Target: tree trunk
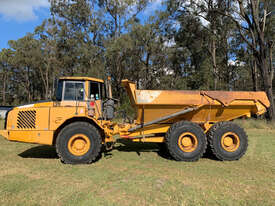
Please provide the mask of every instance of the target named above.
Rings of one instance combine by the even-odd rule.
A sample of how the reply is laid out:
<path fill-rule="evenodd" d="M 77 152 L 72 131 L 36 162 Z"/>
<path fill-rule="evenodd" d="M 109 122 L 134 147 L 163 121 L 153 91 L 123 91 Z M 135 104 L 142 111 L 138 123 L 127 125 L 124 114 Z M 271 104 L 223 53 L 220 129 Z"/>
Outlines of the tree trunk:
<path fill-rule="evenodd" d="M 217 40 L 213 39 L 211 45 L 212 43 L 211 50 L 212 60 L 213 64 L 214 80 L 214 90 L 217 90 L 217 82 L 218 84 L 217 71 L 216 56 L 216 41 Z"/>
<path fill-rule="evenodd" d="M 272 89 L 272 79 L 269 77 L 267 77 L 264 84 L 266 93 L 267 93 L 268 98 L 270 102 L 270 106 L 267 111 L 267 117 L 269 120 L 273 120 L 274 116 L 275 116 L 274 113 L 275 112 L 274 101 Z"/>
<path fill-rule="evenodd" d="M 271 40 L 268 44 L 269 48 L 268 47 L 269 51 L 269 66 L 268 70 L 269 76 L 268 74 L 269 78 L 269 87 L 270 85 L 268 95 L 271 102 L 271 111 L 268 111 L 271 113 L 272 117 L 271 119 L 273 119 L 275 115 L 275 106 L 273 92 L 273 87 L 274 71 L 272 59 L 273 57 L 272 51 L 274 44 L 273 40 L 272 42 Z"/>
<path fill-rule="evenodd" d="M 251 65 L 251 69 L 252 73 L 250 74 L 252 74 L 253 86 L 253 91 L 258 91 L 258 85 L 257 81 L 258 83 L 257 72 L 257 64 L 255 60 L 253 58 Z"/>
<path fill-rule="evenodd" d="M 148 52 L 146 57 L 145 64 L 145 82 L 144 89 L 148 89 L 149 87 L 149 83 L 150 79 L 149 74 L 149 66 L 150 54 L 151 56 L 150 52 Z"/>
<path fill-rule="evenodd" d="M 262 51 L 260 56 L 257 57 L 257 63 L 261 71 L 262 78 L 264 81 L 263 80 L 264 89 L 270 102 L 270 106 L 267 110 L 267 119 L 269 120 L 273 120 L 274 116 L 274 111 L 275 111 L 273 95 L 272 86 L 273 74 L 272 76 L 268 70 L 268 66 L 267 63 L 268 61 L 264 52 Z"/>
<path fill-rule="evenodd" d="M 45 76 L 46 81 L 46 85 L 44 86 L 46 86 L 45 91 L 45 98 L 46 100 L 49 99 L 49 66 L 50 68 L 49 64 L 47 64 L 46 73 L 46 78 Z"/>
<path fill-rule="evenodd" d="M 6 103 L 6 82 L 7 76 L 8 75 L 4 74 L 3 85 L 2 94 L 2 98 L 3 102 L 2 102 L 4 106 Z"/>
<path fill-rule="evenodd" d="M 27 67 L 26 79 L 27 81 L 27 88 L 26 86 L 27 90 L 28 98 L 28 103 L 30 103 L 32 98 L 31 93 L 31 89 L 30 78 L 30 74 L 29 67 Z"/>

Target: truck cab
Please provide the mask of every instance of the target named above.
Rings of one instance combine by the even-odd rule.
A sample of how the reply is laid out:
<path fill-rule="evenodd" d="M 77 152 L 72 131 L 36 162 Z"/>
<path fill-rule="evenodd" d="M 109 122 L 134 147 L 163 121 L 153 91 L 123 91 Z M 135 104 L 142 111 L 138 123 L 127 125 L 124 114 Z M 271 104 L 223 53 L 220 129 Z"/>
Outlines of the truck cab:
<path fill-rule="evenodd" d="M 103 80 L 89 77 L 60 77 L 58 83 L 56 97 L 57 101 L 85 101 L 89 100 L 92 97 L 97 100 L 101 99 L 106 96 L 105 95 L 105 91 L 104 82 Z"/>
<path fill-rule="evenodd" d="M 52 101 L 45 101 L 22 105 L 15 107 L 7 113 L 5 120 L 5 130 L 1 130 L 0 134 L 9 140 L 13 141 L 17 141 L 35 143 L 53 145 L 55 144 L 55 140 L 60 131 L 69 124 L 76 121 L 82 121 L 89 122 L 102 131 L 104 122 L 112 119 L 114 114 L 114 103 L 111 97 L 111 93 L 109 83 L 107 80 L 105 85 L 104 80 L 88 77 L 61 77 L 58 82 L 56 91 L 56 100 Z"/>
<path fill-rule="evenodd" d="M 106 94 L 106 88 L 103 80 L 89 77 L 60 77 L 58 83 L 56 93 L 56 99 L 58 106 L 74 106 L 78 107 L 80 106 L 88 108 L 90 115 L 95 117 L 96 119 L 103 118 L 104 111 L 103 110 L 103 104 L 107 97 Z"/>

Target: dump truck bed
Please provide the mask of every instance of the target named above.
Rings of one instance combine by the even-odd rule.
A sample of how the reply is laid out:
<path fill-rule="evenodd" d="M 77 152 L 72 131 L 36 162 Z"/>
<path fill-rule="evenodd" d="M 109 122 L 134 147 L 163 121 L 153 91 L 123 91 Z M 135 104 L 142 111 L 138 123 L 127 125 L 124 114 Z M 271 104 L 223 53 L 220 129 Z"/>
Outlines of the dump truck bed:
<path fill-rule="evenodd" d="M 173 118 L 166 121 L 172 123 L 177 121 L 180 119 L 199 123 L 225 121 L 231 120 L 243 116 L 249 116 L 253 114 L 258 115 L 263 114 L 270 105 L 270 104 L 265 92 L 247 92 L 243 91 L 239 92 L 223 91 L 192 91 L 176 90 L 178 91 L 170 90 L 137 90 L 135 85 L 132 81 L 124 80 L 121 82 L 126 89 L 130 98 L 132 105 L 136 110 L 137 114 L 137 123 L 139 124 L 148 122 L 183 110 L 187 108 L 197 108 L 196 110 Z"/>

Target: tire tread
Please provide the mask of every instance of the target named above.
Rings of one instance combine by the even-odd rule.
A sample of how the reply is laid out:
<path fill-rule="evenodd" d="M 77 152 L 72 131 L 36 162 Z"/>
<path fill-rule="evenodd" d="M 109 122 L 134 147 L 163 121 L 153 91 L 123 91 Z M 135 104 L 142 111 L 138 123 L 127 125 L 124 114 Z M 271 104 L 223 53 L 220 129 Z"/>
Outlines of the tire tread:
<path fill-rule="evenodd" d="M 192 122 L 186 121 L 180 121 L 173 124 L 172 124 L 165 136 L 165 143 L 171 156 L 176 160 L 178 161 L 182 161 L 183 159 L 175 152 L 176 148 L 175 149 L 171 141 L 171 137 L 173 132 L 183 126 L 191 127 L 195 127 L 198 129 L 202 130 L 202 128 L 197 124 Z M 192 162 L 196 161 L 200 158 L 202 157 L 206 150 L 207 144 L 207 139 L 205 134 L 203 138 L 204 138 L 205 145 L 204 145 L 201 154 L 191 159 L 184 159 L 184 161 L 188 162 Z"/>
<path fill-rule="evenodd" d="M 94 127 L 94 126 L 87 122 L 74 122 L 64 127 L 60 132 L 57 137 L 56 144 L 56 150 L 57 154 L 61 161 L 62 162 L 65 164 L 79 164 L 76 161 L 67 159 L 63 156 L 61 151 L 60 150 L 61 138 L 63 138 L 62 135 L 63 134 L 65 130 L 75 127 L 82 127 L 89 128 L 95 132 L 97 138 L 94 139 L 98 142 L 96 142 L 96 145 L 100 145 L 95 147 L 95 151 L 92 153 L 95 155 L 90 155 L 89 159 L 88 159 L 85 161 L 81 162 L 81 164 L 90 164 L 94 162 L 98 157 L 100 154 L 101 149 L 102 145 L 102 139 L 100 134 L 97 128 Z"/>
<path fill-rule="evenodd" d="M 207 135 L 208 144 L 212 153 L 214 154 L 217 159 L 224 161 L 224 160 L 231 161 L 240 159 L 245 153 L 247 149 L 248 145 L 248 137 L 246 133 L 243 128 L 239 127 L 237 124 L 230 122 L 219 122 L 212 126 L 208 132 Z M 235 157 L 234 158 L 226 157 L 220 153 L 218 149 L 215 148 L 214 143 L 216 136 L 215 138 L 215 134 L 217 130 L 222 128 L 226 128 L 227 127 L 234 127 L 240 130 L 241 133 L 244 134 L 242 138 L 244 138 L 244 148 L 241 152 L 240 154 L 239 154 Z M 233 130 L 232 132 L 234 132 Z"/>

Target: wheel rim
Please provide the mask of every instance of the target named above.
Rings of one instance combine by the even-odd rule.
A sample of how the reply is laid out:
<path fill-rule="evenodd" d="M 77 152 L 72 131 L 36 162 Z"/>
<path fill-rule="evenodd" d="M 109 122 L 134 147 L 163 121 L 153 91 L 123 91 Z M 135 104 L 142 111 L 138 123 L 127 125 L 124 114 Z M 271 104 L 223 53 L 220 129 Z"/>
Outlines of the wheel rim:
<path fill-rule="evenodd" d="M 68 149 L 70 153 L 76 156 L 81 156 L 85 154 L 89 151 L 90 147 L 90 140 L 86 135 L 82 134 L 77 134 L 71 137 L 70 138 L 68 144 Z"/>
<path fill-rule="evenodd" d="M 194 152 L 192 151 L 196 150 L 197 146 L 198 146 L 198 142 L 197 137 L 193 134 L 189 132 L 185 132 L 187 133 L 184 133 L 179 137 L 178 141 L 178 145 L 183 152 Z"/>
<path fill-rule="evenodd" d="M 239 148 L 240 144 L 240 140 L 238 135 L 232 132 L 228 132 L 224 134 L 221 139 L 221 144 L 224 150 L 228 151 L 229 152 L 233 152 L 237 150 Z"/>

